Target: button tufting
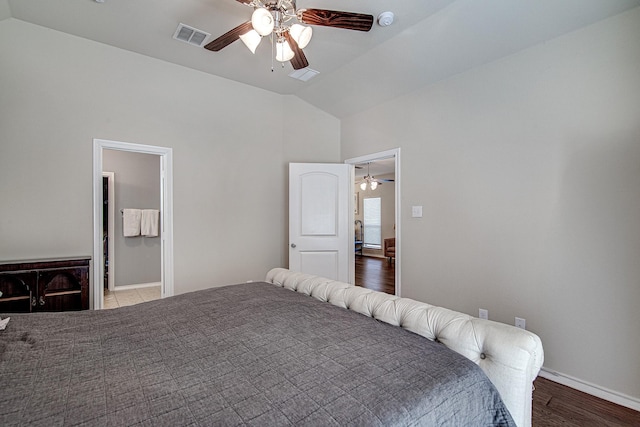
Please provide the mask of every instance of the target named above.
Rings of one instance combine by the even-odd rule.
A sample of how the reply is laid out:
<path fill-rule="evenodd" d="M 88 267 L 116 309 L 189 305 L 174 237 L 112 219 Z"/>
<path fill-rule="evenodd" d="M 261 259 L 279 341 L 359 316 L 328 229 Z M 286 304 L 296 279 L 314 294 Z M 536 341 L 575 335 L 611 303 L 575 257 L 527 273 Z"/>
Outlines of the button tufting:
<path fill-rule="evenodd" d="M 485 353 L 481 353 L 480 356 L 481 359 L 485 359 L 486 357 Z"/>

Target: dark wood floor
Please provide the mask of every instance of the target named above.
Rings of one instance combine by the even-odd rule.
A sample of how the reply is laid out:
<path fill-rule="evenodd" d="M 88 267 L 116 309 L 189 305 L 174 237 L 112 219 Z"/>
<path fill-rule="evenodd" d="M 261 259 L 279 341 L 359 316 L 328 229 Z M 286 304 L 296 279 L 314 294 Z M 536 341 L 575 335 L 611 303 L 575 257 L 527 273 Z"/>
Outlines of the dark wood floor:
<path fill-rule="evenodd" d="M 364 287 L 372 290 L 379 291 L 391 294 L 395 294 L 395 262 L 390 262 L 386 259 L 356 255 L 355 266 L 355 285 Z"/>
<path fill-rule="evenodd" d="M 558 426 L 571 427 L 612 426 L 635 426 L 640 427 L 640 412 L 609 402 L 543 378 L 539 377 L 534 381 L 535 389 L 533 394 L 532 423 L 534 427 Z M 395 294 L 395 265 L 384 259 L 356 255 L 355 280 L 357 286 L 362 286 L 369 289 Z"/>
<path fill-rule="evenodd" d="M 609 402 L 543 378 L 538 377 L 534 382 L 535 390 L 533 394 L 532 423 L 533 427 L 552 426 L 580 427 L 587 426 L 640 426 L 640 412 Z"/>

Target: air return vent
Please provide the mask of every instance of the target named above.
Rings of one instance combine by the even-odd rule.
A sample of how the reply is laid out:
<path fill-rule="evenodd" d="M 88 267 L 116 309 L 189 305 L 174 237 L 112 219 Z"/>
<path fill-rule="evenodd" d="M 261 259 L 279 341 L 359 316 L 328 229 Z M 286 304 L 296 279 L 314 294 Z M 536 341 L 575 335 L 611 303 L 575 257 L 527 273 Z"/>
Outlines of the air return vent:
<path fill-rule="evenodd" d="M 193 45 L 201 47 L 206 39 L 210 34 L 184 24 L 180 23 L 177 28 L 174 34 L 173 38 Z"/>
<path fill-rule="evenodd" d="M 319 72 L 310 68 L 306 67 L 298 70 L 296 70 L 289 74 L 289 76 L 295 79 L 297 79 L 305 82 L 316 76 Z"/>

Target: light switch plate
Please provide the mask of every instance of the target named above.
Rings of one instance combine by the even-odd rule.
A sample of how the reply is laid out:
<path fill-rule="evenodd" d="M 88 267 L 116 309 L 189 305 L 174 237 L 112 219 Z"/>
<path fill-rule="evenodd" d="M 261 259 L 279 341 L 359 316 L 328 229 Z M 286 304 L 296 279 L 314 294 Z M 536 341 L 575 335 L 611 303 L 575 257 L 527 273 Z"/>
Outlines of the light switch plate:
<path fill-rule="evenodd" d="M 423 206 L 412 206 L 412 217 L 416 218 L 420 218 L 423 216 L 422 211 Z"/>

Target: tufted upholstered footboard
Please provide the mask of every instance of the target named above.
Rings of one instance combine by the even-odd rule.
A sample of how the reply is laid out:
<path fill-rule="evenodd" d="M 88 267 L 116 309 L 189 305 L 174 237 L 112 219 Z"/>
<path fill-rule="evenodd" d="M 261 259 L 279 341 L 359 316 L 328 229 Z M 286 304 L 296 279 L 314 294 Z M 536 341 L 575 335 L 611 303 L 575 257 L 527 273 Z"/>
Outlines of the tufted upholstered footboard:
<path fill-rule="evenodd" d="M 432 340 L 436 340 L 478 364 L 495 386 L 518 426 L 531 426 L 532 384 L 543 364 L 543 349 L 539 337 L 533 333 L 504 324 L 480 319 L 461 313 L 406 298 L 399 297 L 316 276 L 291 271 L 277 267 L 267 273 L 266 282 L 309 295 L 315 298 L 403 328 Z"/>

